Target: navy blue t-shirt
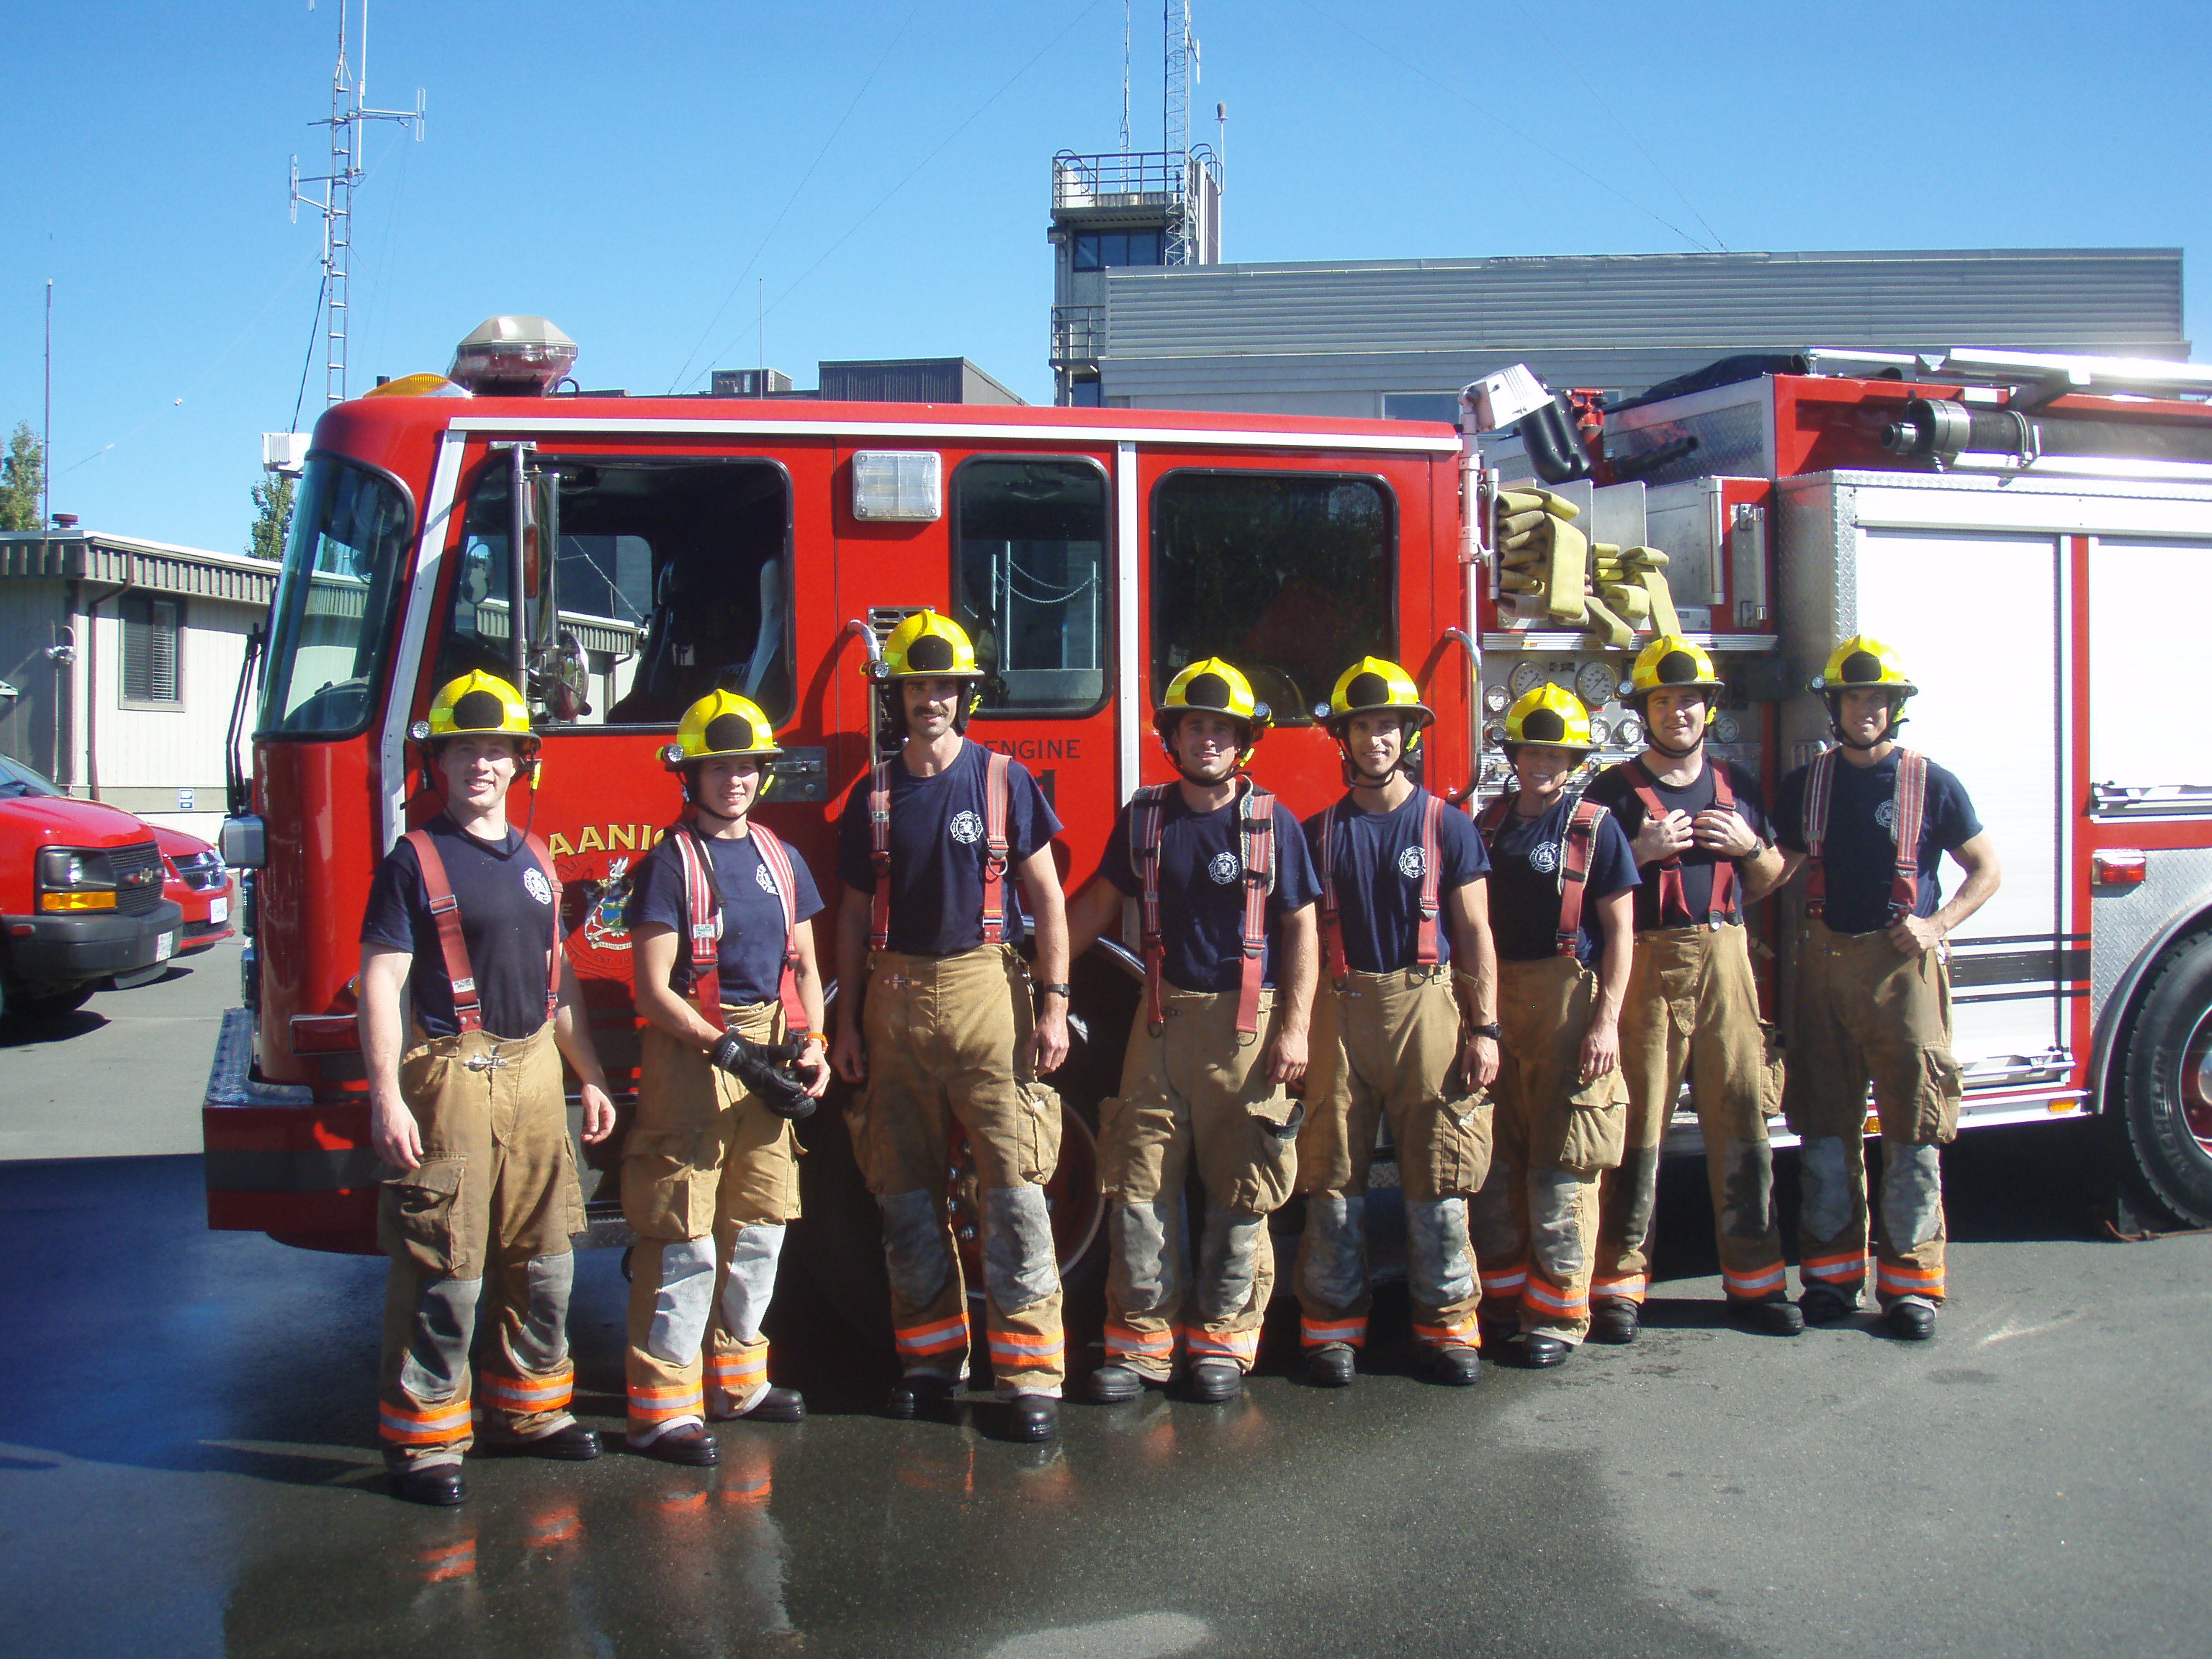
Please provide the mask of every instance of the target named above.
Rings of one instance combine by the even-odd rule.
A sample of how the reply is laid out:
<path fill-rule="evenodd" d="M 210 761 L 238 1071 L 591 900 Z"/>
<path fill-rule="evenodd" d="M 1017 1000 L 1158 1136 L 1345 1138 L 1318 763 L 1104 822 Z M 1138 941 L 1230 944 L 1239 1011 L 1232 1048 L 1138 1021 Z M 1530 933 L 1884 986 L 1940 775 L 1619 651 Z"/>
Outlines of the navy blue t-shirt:
<path fill-rule="evenodd" d="M 1206 993 L 1233 992 L 1241 987 L 1244 875 L 1240 804 L 1235 801 L 1209 812 L 1194 812 L 1177 787 L 1168 790 L 1162 814 L 1158 888 L 1164 979 L 1180 990 Z M 1275 985 L 1281 916 L 1315 903 L 1320 887 L 1297 819 L 1278 799 L 1273 811 L 1274 884 L 1267 902 L 1267 942 L 1262 983 Z M 1119 813 L 1099 870 L 1121 893 L 1140 898 L 1144 884 L 1132 855 L 1134 806 L 1126 805 Z"/>
<path fill-rule="evenodd" d="M 773 1001 L 780 993 L 786 941 L 781 900 L 751 834 L 741 838 L 705 837 L 724 926 L 717 951 L 719 988 L 723 1002 L 733 1006 Z M 675 929 L 680 943 L 671 987 L 683 994 L 690 991 L 689 916 L 680 856 L 672 837 L 665 838 L 635 869 L 627 914 L 630 927 L 653 922 Z M 805 921 L 824 908 L 807 866 L 786 847 L 793 879 L 795 921 Z"/>
<path fill-rule="evenodd" d="M 889 765 L 890 876 L 889 950 L 905 954 L 945 958 L 980 945 L 986 845 L 986 750 L 971 739 L 951 767 L 927 778 L 917 776 L 897 757 Z M 1006 942 L 1018 943 L 1024 933 L 1015 872 L 1024 861 L 1048 843 L 1062 827 L 1029 771 L 1016 761 L 1008 766 L 1007 866 L 1005 877 Z M 846 886 L 872 896 L 876 890 L 868 811 L 872 772 L 856 782 L 839 822 L 838 875 Z"/>
<path fill-rule="evenodd" d="M 1887 928 L 1897 852 L 1892 826 L 1899 760 L 1895 751 L 1872 767 L 1861 769 L 1840 758 L 1834 763 L 1827 836 L 1822 850 L 1826 890 L 1823 919 L 1829 928 L 1842 933 L 1863 933 Z M 1919 874 L 1915 915 L 1929 916 L 1941 906 L 1941 854 L 1956 852 L 1983 830 L 1966 791 L 1955 775 L 1932 762 L 1928 764 L 1922 833 L 1917 857 Z M 1778 843 L 1790 852 L 1807 852 L 1803 832 L 1804 801 L 1810 765 L 1791 771 L 1781 786 L 1775 816 Z"/>
<path fill-rule="evenodd" d="M 1684 787 L 1673 788 L 1660 785 L 1634 761 L 1607 769 L 1585 791 L 1587 798 L 1608 807 L 1632 843 L 1644 826 L 1646 813 L 1635 788 L 1637 782 L 1650 784 L 1667 812 L 1684 811 L 1692 818 L 1715 804 L 1714 767 L 1725 765 L 1737 812 L 1764 843 L 1772 837 L 1758 780 L 1739 766 L 1708 756 L 1698 778 Z M 1693 845 L 1680 854 L 1684 908 L 1661 913 L 1659 865 L 1646 866 L 1634 902 L 1635 927 L 1639 931 L 1706 925 L 1711 897 L 1714 866 L 1723 860 L 1718 853 Z M 1742 918 L 1741 878 L 1733 886 L 1725 921 L 1739 923 Z"/>
<path fill-rule="evenodd" d="M 1346 958 L 1350 969 L 1366 973 L 1394 972 L 1417 963 L 1424 873 L 1422 830 L 1428 791 L 1419 788 L 1393 812 L 1363 812 L 1349 793 L 1339 802 L 1331 859 Z M 1449 897 L 1455 890 L 1486 876 L 1491 862 L 1473 821 L 1467 814 L 1447 805 L 1438 821 L 1437 951 L 1439 961 L 1449 961 L 1452 947 Z M 1304 828 L 1318 870 L 1322 829 L 1326 811 L 1308 818 Z"/>
<path fill-rule="evenodd" d="M 553 890 L 547 874 L 526 848 L 522 830 L 510 826 L 502 842 L 485 841 L 462 832 L 448 814 L 426 823 L 458 902 L 464 940 L 477 988 L 483 1030 L 494 1036 L 514 1040 L 532 1036 L 545 1024 L 549 960 L 555 922 Z M 442 949 L 413 847 L 403 838 L 382 861 L 374 878 L 361 933 L 362 944 L 413 952 L 408 983 L 415 1024 L 430 1038 L 453 1036 L 459 1030 Z"/>
<path fill-rule="evenodd" d="M 1499 958 L 1535 962 L 1557 954 L 1564 839 L 1576 801 L 1565 797 L 1539 818 L 1527 818 L 1510 809 L 1488 842 L 1492 865 L 1490 879 L 1489 916 Z M 1592 836 L 1591 857 L 1584 887 L 1583 921 L 1578 933 L 1577 957 L 1587 965 L 1597 957 L 1601 941 L 1595 928 L 1597 901 L 1638 886 L 1639 878 L 1632 848 L 1610 811 L 1601 817 Z"/>

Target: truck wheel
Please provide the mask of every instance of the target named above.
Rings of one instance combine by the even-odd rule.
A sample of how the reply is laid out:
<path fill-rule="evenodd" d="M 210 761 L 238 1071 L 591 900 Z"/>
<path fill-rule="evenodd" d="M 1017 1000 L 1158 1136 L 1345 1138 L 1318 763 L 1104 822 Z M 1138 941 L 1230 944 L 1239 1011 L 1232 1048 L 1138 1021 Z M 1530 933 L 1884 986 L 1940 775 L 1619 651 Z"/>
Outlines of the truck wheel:
<path fill-rule="evenodd" d="M 2148 1198 L 2180 1224 L 2212 1226 L 2212 930 L 2188 936 L 2172 945 L 2153 969 L 2127 1025 L 2123 1048 L 2112 1072 L 2121 1093 L 2113 1121 L 2126 1150 L 2125 1166 Z"/>

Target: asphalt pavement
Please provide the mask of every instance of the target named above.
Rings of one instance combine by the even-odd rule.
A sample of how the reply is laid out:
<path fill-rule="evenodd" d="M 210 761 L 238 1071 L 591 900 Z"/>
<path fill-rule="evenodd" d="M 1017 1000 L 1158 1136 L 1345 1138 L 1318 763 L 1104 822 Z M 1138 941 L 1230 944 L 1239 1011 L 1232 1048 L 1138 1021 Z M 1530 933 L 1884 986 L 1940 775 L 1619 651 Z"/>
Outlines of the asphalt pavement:
<path fill-rule="evenodd" d="M 912 1425 L 876 1416 L 890 1358 L 793 1308 L 778 1310 L 776 1373 L 806 1389 L 815 1414 L 796 1427 L 722 1425 L 719 1471 L 678 1471 L 619 1451 L 622 1283 L 611 1253 L 583 1258 L 573 1321 L 582 1412 L 611 1442 L 592 1465 L 472 1460 L 462 1510 L 425 1511 L 384 1496 L 372 1401 L 382 1264 L 205 1231 L 194 1157 L 26 1159 L 0 1165 L 12 1425 L 0 1446 L 0 1647 L 23 1655 L 372 1655 L 439 1647 L 465 1655 L 957 1655 L 967 1659 L 1149 1659 L 1175 1655 L 2191 1655 L 2212 1652 L 2212 1368 L 2206 1364 L 2212 1237 L 2120 1245 L 2100 1236 L 2082 1182 L 2094 1125 L 1980 1132 L 1949 1154 L 1953 1298 L 1933 1344 L 1898 1344 L 1867 1321 L 1787 1340 L 1743 1334 L 1722 1320 L 1701 1171 L 1674 1166 L 1663 1182 L 1662 1280 L 1636 1346 L 1585 1351 L 1548 1374 L 1492 1369 L 1473 1391 L 1444 1390 L 1405 1375 L 1403 1298 L 1382 1297 L 1371 1372 L 1343 1393 L 1311 1390 L 1290 1376 L 1294 1323 L 1279 1307 L 1247 1398 L 1224 1409 L 1155 1397 L 1111 1410 L 1069 1404 L 1060 1444 L 1023 1448 L 995 1440 L 988 1405 Z M 39 1136 L 18 1057 L 47 1066 L 86 1036 L 129 1051 L 138 1006 L 100 1000 L 106 1024 L 28 1043 L 0 1033 L 0 1100 L 11 1134 Z M 197 1090 L 206 1048 L 143 1004 L 163 1066 L 101 1073 L 135 1092 L 110 1122 Z M 91 1119 L 90 1085 L 56 1109 Z"/>

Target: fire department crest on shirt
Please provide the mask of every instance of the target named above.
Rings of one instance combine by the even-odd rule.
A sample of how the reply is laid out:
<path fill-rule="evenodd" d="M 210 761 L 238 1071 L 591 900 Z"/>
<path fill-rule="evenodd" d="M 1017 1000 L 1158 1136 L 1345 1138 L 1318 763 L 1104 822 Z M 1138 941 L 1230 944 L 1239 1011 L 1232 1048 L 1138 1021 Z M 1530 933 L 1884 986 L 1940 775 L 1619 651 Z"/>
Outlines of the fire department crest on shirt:
<path fill-rule="evenodd" d="M 526 889 L 533 899 L 542 905 L 550 905 L 552 901 L 550 887 L 542 872 L 534 867 L 525 870 L 523 879 Z"/>
<path fill-rule="evenodd" d="M 1228 884 L 1235 881 L 1241 872 L 1241 862 L 1235 854 L 1224 850 L 1213 856 L 1207 867 L 1208 874 L 1214 882 L 1219 884 Z"/>
<path fill-rule="evenodd" d="M 1547 873 L 1556 871 L 1559 862 L 1559 844 L 1553 842 L 1544 842 L 1532 848 L 1528 856 L 1529 865 L 1534 871 Z"/>
<path fill-rule="evenodd" d="M 1417 845 L 1410 845 L 1401 850 L 1397 862 L 1402 875 L 1408 880 L 1419 880 L 1424 876 L 1425 870 L 1423 848 Z"/>
<path fill-rule="evenodd" d="M 1874 814 L 1876 822 L 1894 841 L 1895 836 L 1895 813 L 1893 799 L 1886 799 L 1879 804 Z"/>
<path fill-rule="evenodd" d="M 772 877 L 765 865 L 757 865 L 754 874 L 757 884 L 763 891 L 773 896 L 780 896 Z"/>
<path fill-rule="evenodd" d="M 972 845 L 981 840 L 985 830 L 981 816 L 971 810 L 963 810 L 952 816 L 948 827 L 950 834 L 954 840 L 964 845 Z"/>

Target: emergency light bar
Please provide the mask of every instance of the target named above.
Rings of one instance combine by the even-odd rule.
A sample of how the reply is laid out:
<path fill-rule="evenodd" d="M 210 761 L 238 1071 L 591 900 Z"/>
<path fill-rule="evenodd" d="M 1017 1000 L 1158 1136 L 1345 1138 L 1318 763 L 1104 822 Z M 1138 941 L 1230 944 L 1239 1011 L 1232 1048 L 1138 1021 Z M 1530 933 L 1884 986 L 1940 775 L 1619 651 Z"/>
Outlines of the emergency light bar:
<path fill-rule="evenodd" d="M 504 315 L 488 319 L 459 343 L 447 378 L 477 395 L 544 396 L 571 372 L 578 355 L 575 342 L 542 316 Z"/>
<path fill-rule="evenodd" d="M 937 452 L 859 452 L 854 454 L 852 507 L 854 519 L 869 521 L 933 522 L 942 516 L 941 456 Z"/>

